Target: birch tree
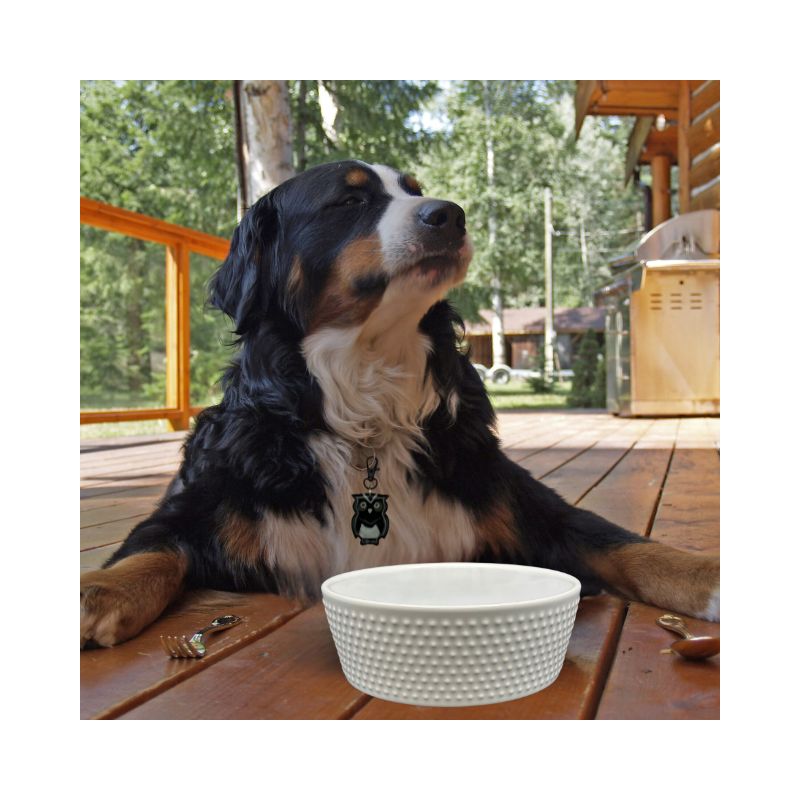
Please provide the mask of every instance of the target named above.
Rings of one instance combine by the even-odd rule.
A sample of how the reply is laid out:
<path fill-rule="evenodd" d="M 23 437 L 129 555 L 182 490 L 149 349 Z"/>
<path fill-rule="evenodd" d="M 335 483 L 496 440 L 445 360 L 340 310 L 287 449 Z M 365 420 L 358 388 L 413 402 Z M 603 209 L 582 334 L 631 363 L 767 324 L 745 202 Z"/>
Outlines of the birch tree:
<path fill-rule="evenodd" d="M 234 82 L 236 109 L 237 139 L 236 143 L 239 184 L 239 216 L 260 197 L 295 174 L 293 163 L 293 151 L 292 122 L 287 81 L 273 80 L 242 80 Z"/>

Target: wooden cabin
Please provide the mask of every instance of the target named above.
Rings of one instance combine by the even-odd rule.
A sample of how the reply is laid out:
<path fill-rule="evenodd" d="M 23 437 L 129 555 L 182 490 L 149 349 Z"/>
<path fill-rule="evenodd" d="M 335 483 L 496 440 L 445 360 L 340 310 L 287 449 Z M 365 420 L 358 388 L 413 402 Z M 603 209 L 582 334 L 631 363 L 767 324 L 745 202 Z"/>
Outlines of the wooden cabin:
<path fill-rule="evenodd" d="M 652 228 L 672 216 L 671 192 L 671 166 L 678 165 L 678 213 L 720 208 L 720 80 L 627 81 L 585 80 L 577 82 L 575 105 L 575 130 L 578 137 L 586 116 L 596 115 L 632 116 L 636 118 L 628 143 L 626 159 L 626 182 L 643 166 L 649 168 L 651 175 L 652 209 Z"/>
<path fill-rule="evenodd" d="M 538 369 L 538 353 L 543 344 L 545 313 L 545 307 L 507 308 L 503 313 L 503 323 L 505 339 L 505 363 L 513 369 Z M 579 339 L 586 331 L 595 331 L 601 341 L 604 328 L 604 313 L 602 308 L 579 307 L 575 308 L 559 308 L 554 310 L 554 326 L 556 334 L 556 352 L 560 370 L 572 369 L 572 360 Z M 466 341 L 470 344 L 470 357 L 473 363 L 492 366 L 492 345 L 491 322 L 494 313 L 489 310 L 481 310 L 481 322 L 465 322 Z"/>
<path fill-rule="evenodd" d="M 719 373 L 720 260 L 719 216 L 720 200 L 720 81 L 610 81 L 577 81 L 575 104 L 577 137 L 587 115 L 635 116 L 626 152 L 625 181 L 629 181 L 643 166 L 651 172 L 649 229 L 633 253 L 611 265 L 615 278 L 596 293 L 595 300 L 606 309 L 606 355 L 608 408 L 621 415 L 719 414 L 720 402 Z M 677 215 L 673 220 L 672 169 L 677 164 Z"/>

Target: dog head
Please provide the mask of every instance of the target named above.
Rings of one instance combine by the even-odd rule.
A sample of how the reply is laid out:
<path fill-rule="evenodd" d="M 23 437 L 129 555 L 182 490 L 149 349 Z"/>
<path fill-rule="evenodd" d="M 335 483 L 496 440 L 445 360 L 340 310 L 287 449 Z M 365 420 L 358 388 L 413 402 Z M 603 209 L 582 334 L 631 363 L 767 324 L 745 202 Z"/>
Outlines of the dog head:
<path fill-rule="evenodd" d="M 385 166 L 368 165 L 356 160 L 318 166 L 288 180 L 257 201 L 247 212 L 233 235 L 229 254 L 210 284 L 210 303 L 233 318 L 237 333 L 242 335 L 265 319 L 283 318 L 302 336 L 327 327 L 364 326 L 376 334 L 407 321 L 417 323 L 429 308 L 464 278 L 472 253 L 463 210 L 453 202 L 425 198 L 416 179 Z"/>

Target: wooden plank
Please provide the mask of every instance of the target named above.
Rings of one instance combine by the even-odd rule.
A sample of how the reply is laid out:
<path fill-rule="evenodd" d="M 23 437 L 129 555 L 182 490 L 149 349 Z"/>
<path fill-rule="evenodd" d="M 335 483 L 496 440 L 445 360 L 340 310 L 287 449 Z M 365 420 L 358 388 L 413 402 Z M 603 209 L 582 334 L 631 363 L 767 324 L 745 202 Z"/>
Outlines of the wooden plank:
<path fill-rule="evenodd" d="M 580 81 L 576 81 L 575 110 L 575 137 L 578 138 L 585 118 L 592 103 L 592 101 L 598 90 L 598 81 Z"/>
<path fill-rule="evenodd" d="M 641 154 L 655 121 L 655 117 L 650 116 L 637 118 L 628 140 L 625 169 L 625 176 L 624 183 L 627 185 L 639 161 Z"/>
<path fill-rule="evenodd" d="M 81 451 L 80 461 L 81 471 L 91 466 L 101 466 L 109 464 L 123 464 L 130 463 L 140 460 L 150 458 L 155 454 L 170 453 L 174 455 L 179 455 L 183 444 L 183 435 L 181 439 L 163 442 L 155 442 L 151 444 L 117 448 L 110 448 L 105 450 Z"/>
<path fill-rule="evenodd" d="M 693 119 L 702 114 L 715 104 L 720 102 L 720 80 L 712 80 L 704 83 L 700 89 L 692 93 L 691 104 L 692 117 Z"/>
<path fill-rule="evenodd" d="M 679 178 L 679 210 L 681 214 L 688 212 L 690 204 L 690 179 L 691 155 L 689 139 L 689 133 L 691 122 L 691 91 L 688 81 L 682 80 L 679 83 L 678 112 L 678 156 Z"/>
<path fill-rule="evenodd" d="M 101 475 L 94 478 L 86 477 L 81 480 L 81 490 L 104 487 L 125 487 L 147 483 L 152 483 L 156 480 L 167 480 L 174 475 L 179 465 L 179 460 L 166 461 L 162 464 L 147 465 L 126 471 L 120 471 L 113 474 Z M 143 481 L 137 484 L 137 480 Z"/>
<path fill-rule="evenodd" d="M 134 639 L 111 648 L 89 650 L 81 652 L 81 717 L 115 717 L 168 689 L 198 675 L 213 673 L 216 665 L 241 648 L 260 639 L 300 612 L 300 605 L 275 595 L 265 594 L 240 595 L 220 592 L 204 592 L 187 595 L 174 610 L 158 620 Z M 193 632 L 223 613 L 240 615 L 244 621 L 236 627 L 215 634 L 208 652 L 203 659 L 182 660 L 168 658 L 161 648 L 159 636 Z"/>
<path fill-rule="evenodd" d="M 660 650 L 668 648 L 676 636 L 655 625 L 655 619 L 668 610 L 632 603 L 627 615 L 612 669 L 597 711 L 596 719 L 719 719 L 719 680 L 720 656 L 701 662 L 690 662 L 673 655 L 661 654 Z M 718 625 L 698 620 L 689 620 L 688 628 L 697 635 L 718 635 Z"/>
<path fill-rule="evenodd" d="M 192 251 L 222 260 L 227 256 L 230 244 L 227 239 L 215 236 L 97 201 L 86 197 L 80 197 L 80 224 L 85 224 L 148 241 L 169 245 L 182 241 L 188 245 Z"/>
<path fill-rule="evenodd" d="M 644 535 L 648 532 L 671 457 L 677 431 L 677 419 L 661 419 L 655 421 L 613 470 L 601 483 L 593 488 L 580 503 L 582 507 L 601 515 L 632 531 Z"/>
<path fill-rule="evenodd" d="M 719 718 L 719 656 L 701 663 L 687 662 L 670 655 L 661 655 L 660 650 L 669 646 L 674 636 L 658 627 L 654 620 L 666 610 L 633 602 L 625 620 L 616 656 L 598 711 L 598 718 L 610 719 Z M 680 423 L 675 452 L 651 533 L 651 538 L 676 547 L 701 552 L 719 552 L 719 457 L 713 446 L 715 428 L 701 419 L 683 419 Z M 719 624 L 691 619 L 688 628 L 697 635 L 719 635 Z"/>
<path fill-rule="evenodd" d="M 112 556 L 119 546 L 117 543 L 116 543 L 80 552 L 80 569 L 81 573 L 88 571 L 102 568 L 106 560 Z"/>
<path fill-rule="evenodd" d="M 629 419 L 617 430 L 601 438 L 596 445 L 545 477 L 543 482 L 556 491 L 568 502 L 575 503 L 594 486 L 604 478 L 625 455 L 638 439 L 653 423 L 649 420 Z"/>
<path fill-rule="evenodd" d="M 720 177 L 720 145 L 718 144 L 708 151 L 703 159 L 693 163 L 690 172 L 690 185 L 692 189 L 699 187 L 707 183 L 716 177 Z"/>
<path fill-rule="evenodd" d="M 132 456 L 128 459 L 124 456 L 94 461 L 87 464 L 82 458 L 81 467 L 81 477 L 87 480 L 122 474 L 127 470 L 141 469 L 150 466 L 154 467 L 179 463 L 181 456 L 180 448 L 172 445 L 147 453 Z"/>
<path fill-rule="evenodd" d="M 708 113 L 690 126 L 688 134 L 690 157 L 693 158 L 720 141 L 720 109 L 719 107 Z"/>
<path fill-rule="evenodd" d="M 335 719 L 349 717 L 365 702 L 366 696 L 351 686 L 343 675 L 321 603 L 304 611 L 270 634 L 228 656 L 184 682 L 121 715 L 122 719 Z"/>
<path fill-rule="evenodd" d="M 148 500 L 155 504 L 162 495 L 165 484 L 152 485 L 102 493 L 81 499 L 81 513 L 108 508 L 112 508 L 118 505 L 124 506 L 130 503 Z"/>
<path fill-rule="evenodd" d="M 87 499 L 97 500 L 101 497 L 108 496 L 116 497 L 126 492 L 141 491 L 146 493 L 155 492 L 164 492 L 169 484 L 173 473 L 168 473 L 161 475 L 148 475 L 127 479 L 120 479 L 110 482 L 81 488 L 80 495 L 82 500 Z"/>
<path fill-rule="evenodd" d="M 81 410 L 80 415 L 80 424 L 92 424 L 112 422 L 122 422 L 180 418 L 182 413 L 178 408 L 163 408 L 122 409 L 116 410 Z"/>
<path fill-rule="evenodd" d="M 82 529 L 80 536 L 81 551 L 116 543 L 121 543 L 128 535 L 135 525 L 147 518 L 150 514 L 144 514 L 127 519 L 120 519 Z"/>
<path fill-rule="evenodd" d="M 126 502 L 122 501 L 111 505 L 81 511 L 81 529 L 84 529 L 120 520 L 132 519 L 143 514 L 150 514 L 156 508 L 159 496 L 153 495 L 146 498 L 131 498 Z"/>
<path fill-rule="evenodd" d="M 719 178 L 702 192 L 693 196 L 690 203 L 690 210 L 715 209 L 720 209 L 720 183 Z"/>
<path fill-rule="evenodd" d="M 405 705 L 372 698 L 354 717 L 360 719 L 571 719 L 592 717 L 599 701 L 624 615 L 625 603 L 615 597 L 582 598 L 563 669 L 555 683 L 541 692 L 507 703 L 452 709 Z M 607 478 L 578 504 L 640 533 L 647 531 L 658 494 L 652 491 L 653 484 L 660 489 L 677 428 L 675 421 L 661 421 L 645 429 L 645 434 Z M 612 493 L 619 493 L 622 499 L 614 505 L 608 502 Z M 601 488 L 610 480 L 614 488 L 610 493 Z"/>
<path fill-rule="evenodd" d="M 529 471 L 535 478 L 540 479 L 562 466 L 574 458 L 597 444 L 602 437 L 620 429 L 624 426 L 624 421 L 616 417 L 607 417 L 598 421 L 589 428 L 578 432 L 560 441 L 553 446 L 521 459 L 518 463 Z"/>

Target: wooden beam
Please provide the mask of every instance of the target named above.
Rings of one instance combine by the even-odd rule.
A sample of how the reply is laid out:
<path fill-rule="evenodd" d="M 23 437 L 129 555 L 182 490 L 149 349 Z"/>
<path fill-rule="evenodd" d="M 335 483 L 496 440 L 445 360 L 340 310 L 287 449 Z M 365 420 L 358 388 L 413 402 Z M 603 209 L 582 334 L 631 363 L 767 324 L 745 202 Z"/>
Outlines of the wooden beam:
<path fill-rule="evenodd" d="M 692 116 L 695 118 L 716 104 L 720 102 L 720 80 L 705 82 L 700 89 L 692 93 L 691 104 Z"/>
<path fill-rule="evenodd" d="M 679 213 L 685 213 L 689 211 L 691 198 L 690 191 L 690 180 L 691 158 L 689 142 L 689 131 L 691 119 L 691 93 L 689 81 L 681 80 L 679 88 L 678 119 L 678 156 L 679 178 Z"/>
<path fill-rule="evenodd" d="M 720 181 L 718 177 L 714 182 L 702 191 L 691 198 L 690 209 L 692 211 L 707 209 L 720 209 Z"/>
<path fill-rule="evenodd" d="M 229 241 L 225 239 L 120 208 L 81 196 L 80 201 L 80 223 L 89 225 L 147 241 L 168 245 L 181 241 L 188 245 L 192 251 L 221 260 L 226 257 L 229 249 Z"/>
<path fill-rule="evenodd" d="M 718 103 L 700 117 L 696 117 L 689 130 L 688 135 L 690 155 L 692 159 L 720 141 L 720 108 Z"/>
<path fill-rule="evenodd" d="M 180 409 L 181 414 L 179 418 L 169 420 L 171 428 L 175 430 L 184 430 L 188 428 L 190 415 L 189 389 L 190 385 L 190 322 L 189 282 L 190 256 L 189 250 L 182 242 L 166 248 L 166 279 L 165 302 L 166 326 L 166 400 L 167 406 Z"/>
<path fill-rule="evenodd" d="M 579 81 L 576 81 L 575 110 L 575 139 L 579 137 L 583 122 L 588 112 L 594 94 L 598 88 L 598 81 Z"/>
<path fill-rule="evenodd" d="M 98 410 L 81 410 L 80 415 L 80 425 L 87 424 L 115 422 L 144 421 L 162 419 L 179 419 L 182 414 L 181 410 L 176 408 L 140 408 L 138 409 Z"/>
<path fill-rule="evenodd" d="M 716 143 L 704 156 L 701 160 L 695 160 L 692 165 L 690 173 L 690 185 L 692 189 L 702 186 L 710 181 L 714 178 L 720 175 L 720 145 Z"/>
<path fill-rule="evenodd" d="M 670 161 L 668 156 L 664 155 L 654 156 L 651 162 L 652 190 L 652 211 L 654 227 L 671 217 L 670 170 Z"/>
<path fill-rule="evenodd" d="M 624 184 L 627 185 L 634 172 L 635 167 L 639 163 L 640 155 L 655 121 L 655 117 L 649 116 L 639 118 L 634 125 L 629 138 L 626 157 L 626 164 Z"/>

